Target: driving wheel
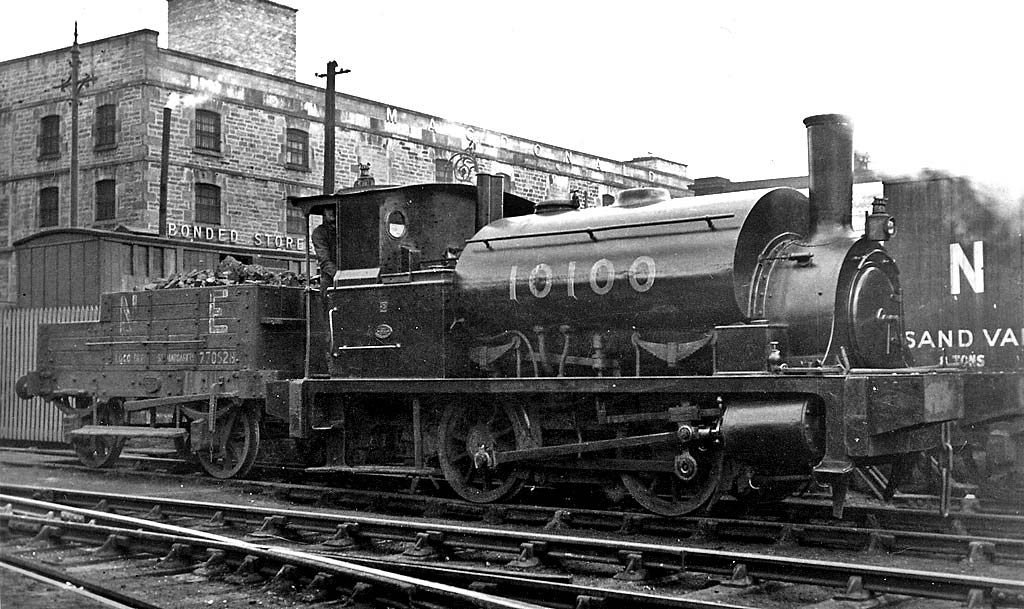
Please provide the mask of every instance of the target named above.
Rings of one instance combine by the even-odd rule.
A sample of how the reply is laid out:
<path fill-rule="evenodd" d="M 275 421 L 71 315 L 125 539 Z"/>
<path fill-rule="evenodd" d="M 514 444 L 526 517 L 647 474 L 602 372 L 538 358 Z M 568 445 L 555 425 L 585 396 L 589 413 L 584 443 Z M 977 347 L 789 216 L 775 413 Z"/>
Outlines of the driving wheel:
<path fill-rule="evenodd" d="M 89 468 L 103 468 L 112 465 L 118 458 L 126 441 L 125 437 L 111 436 L 89 436 L 72 438 L 72 446 L 80 461 Z M 119 401 L 110 401 L 97 404 L 95 422 L 91 414 L 83 418 L 83 423 L 87 425 L 123 425 L 125 420 L 124 411 Z"/>
<path fill-rule="evenodd" d="M 223 479 L 243 476 L 248 473 L 256 459 L 260 441 L 260 429 L 256 414 L 250 408 L 232 408 L 218 418 L 216 428 L 210 439 L 209 445 L 196 449 L 196 454 L 203 469 L 213 477 Z"/>
<path fill-rule="evenodd" d="M 528 420 L 522 408 L 506 404 L 480 403 L 476 404 L 451 404 L 446 407 L 439 424 L 439 461 L 446 480 L 457 494 L 468 501 L 486 503 L 504 500 L 519 491 L 523 483 L 523 476 L 510 464 L 493 464 L 492 455 L 497 452 L 518 449 L 533 445 L 529 431 Z"/>
<path fill-rule="evenodd" d="M 723 475 L 724 450 L 717 443 L 692 447 L 689 451 L 681 452 L 677 449 L 666 447 L 643 447 L 631 451 L 630 458 L 650 460 L 652 466 L 649 471 L 624 472 L 619 475 L 623 484 L 637 503 L 654 513 L 669 517 L 680 516 L 708 509 L 717 500 Z"/>

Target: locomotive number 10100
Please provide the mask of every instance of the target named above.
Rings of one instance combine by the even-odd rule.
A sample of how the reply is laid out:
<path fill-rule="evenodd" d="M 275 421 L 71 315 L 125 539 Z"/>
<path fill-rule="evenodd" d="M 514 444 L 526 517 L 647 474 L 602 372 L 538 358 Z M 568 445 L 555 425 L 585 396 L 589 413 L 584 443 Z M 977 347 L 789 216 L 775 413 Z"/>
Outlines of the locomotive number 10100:
<path fill-rule="evenodd" d="M 617 281 L 615 264 L 607 258 L 602 258 L 591 264 L 588 274 L 577 278 L 578 265 L 577 261 L 567 261 L 564 274 L 556 274 L 556 269 L 545 263 L 536 264 L 531 270 L 525 283 L 530 294 L 534 297 L 540 299 L 548 297 L 557 284 L 564 284 L 566 297 L 577 298 L 576 292 L 577 282 L 582 283 L 587 282 L 593 293 L 602 296 L 611 292 Z M 647 292 L 653 287 L 657 275 L 656 264 L 654 258 L 644 255 L 634 259 L 624 274 L 632 290 L 639 293 Z M 519 269 L 518 265 L 511 265 L 509 275 L 509 301 L 519 301 Z"/>

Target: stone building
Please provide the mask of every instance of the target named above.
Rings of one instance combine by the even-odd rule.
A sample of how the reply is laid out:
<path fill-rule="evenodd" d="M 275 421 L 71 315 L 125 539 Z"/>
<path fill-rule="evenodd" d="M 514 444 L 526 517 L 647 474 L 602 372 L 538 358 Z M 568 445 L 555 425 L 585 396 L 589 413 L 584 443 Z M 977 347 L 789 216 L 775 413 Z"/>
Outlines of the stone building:
<path fill-rule="evenodd" d="M 212 241 L 258 249 L 305 250 L 305 219 L 286 207 L 286 196 L 320 193 L 323 185 L 325 90 L 295 81 L 296 10 L 267 0 L 168 0 L 168 48 L 159 48 L 157 31 L 141 30 L 80 45 L 81 72 L 96 78 L 80 95 L 76 214 L 71 214 L 71 111 L 68 92 L 57 88 L 68 77 L 69 47 L 0 63 L 0 308 L 17 302 L 15 243 L 41 231 L 77 227 L 153 235 L 158 233 L 163 107 L 171 107 L 168 185 L 167 232 L 169 238 Z M 651 157 L 619 162 L 357 97 L 337 93 L 335 174 L 338 187 L 350 186 L 366 165 L 377 184 L 404 184 L 428 181 L 473 181 L 476 172 L 504 175 L 507 189 L 532 200 L 577 197 L 583 205 L 601 205 L 625 187 L 662 186 L 679 196 L 689 195 L 685 165 Z M 168 263 L 156 273 L 181 271 Z"/>

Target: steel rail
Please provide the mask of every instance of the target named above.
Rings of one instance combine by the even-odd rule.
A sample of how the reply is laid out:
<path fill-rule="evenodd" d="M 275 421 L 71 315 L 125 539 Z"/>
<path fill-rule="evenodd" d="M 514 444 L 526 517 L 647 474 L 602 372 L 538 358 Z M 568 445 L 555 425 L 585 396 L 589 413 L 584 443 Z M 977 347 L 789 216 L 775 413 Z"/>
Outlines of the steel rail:
<path fill-rule="evenodd" d="M 953 511 L 949 517 L 943 517 L 936 510 L 902 507 L 895 509 L 880 509 L 862 506 L 847 506 L 844 510 L 844 519 L 851 519 L 858 522 L 877 522 L 878 526 L 907 524 L 912 523 L 919 529 L 926 528 L 935 531 L 947 531 L 952 528 L 966 530 L 978 535 L 1003 536 L 1024 539 L 1024 518 L 1020 515 L 989 513 L 982 511 L 974 511 L 974 502 L 970 500 L 960 500 L 960 511 Z M 779 506 L 780 510 L 802 510 L 808 517 L 832 520 L 831 503 L 796 497 L 788 499 Z"/>
<path fill-rule="evenodd" d="M 42 516 L 5 512 L 1 517 L 10 529 L 34 533 L 47 529 L 45 537 L 63 544 L 70 542 L 96 545 L 115 538 L 118 551 L 125 553 L 169 553 L 173 551 L 195 554 L 197 549 L 226 552 L 225 563 L 235 569 L 251 556 L 261 559 L 260 572 L 269 578 L 285 563 L 307 568 L 309 575 L 305 579 L 311 581 L 316 573 L 333 571 L 321 565 L 311 563 L 324 562 L 328 565 L 353 564 L 398 575 L 427 580 L 440 585 L 461 586 L 486 586 L 489 596 L 508 600 L 505 604 L 481 603 L 477 597 L 473 607 L 540 607 L 531 603 L 580 606 L 580 598 L 599 599 L 624 607 L 660 607 L 675 609 L 744 609 L 748 607 L 717 601 L 691 599 L 635 591 L 601 588 L 571 584 L 568 577 L 534 576 L 376 559 L 359 558 L 336 561 L 329 558 L 282 548 L 256 545 L 259 550 L 254 550 L 243 543 L 227 543 L 235 540 L 195 531 L 195 537 L 83 522 L 60 520 L 51 515 Z M 402 603 L 402 594 L 408 597 L 408 589 L 395 589 L 398 595 L 380 599 Z M 345 575 L 352 579 L 361 580 L 360 574 L 334 571 L 334 575 Z M 151 604 L 142 604 L 128 609 L 161 609 Z M 134 527 L 136 523 L 126 522 L 125 527 Z M 417 592 L 416 600 L 432 600 L 423 598 Z"/>
<path fill-rule="evenodd" d="M 892 523 L 913 523 L 916 527 L 939 531 L 949 530 L 951 526 L 990 536 L 1004 536 L 1008 538 L 1024 538 L 1024 514 L 1021 510 L 1024 501 L 984 496 L 951 497 L 951 516 L 945 518 L 938 513 L 938 497 L 920 494 L 895 494 L 886 506 L 847 506 L 843 514 L 844 521 L 857 522 L 879 518 Z M 803 510 L 811 518 L 831 520 L 831 496 L 793 496 L 773 506 L 773 510 L 792 512 Z M 186 460 L 154 455 L 149 451 L 142 453 L 126 448 L 120 455 L 119 462 L 161 465 L 182 465 Z M 227 479 L 207 478 L 204 482 L 218 484 L 267 485 L 279 488 L 307 488 L 318 493 L 325 493 L 325 487 L 313 484 L 279 483 L 247 479 Z M 74 451 L 69 449 L 45 449 L 2 446 L 0 453 L 6 452 L 61 456 L 74 460 L 74 467 L 89 470 L 78 462 Z M 544 512 L 550 514 L 553 509 L 570 509 L 566 506 L 488 505 L 464 504 L 467 510 L 483 511 L 493 509 Z M 276 472 L 302 477 L 311 473 L 304 467 L 295 467 L 288 464 L 257 463 L 253 468 L 268 472 L 270 476 Z M 749 513 L 749 508 L 725 496 L 716 506 L 716 511 L 725 516 Z M 572 508 L 574 514 L 603 514 L 622 519 L 623 513 L 608 511 Z M 335 496 L 353 495 L 367 490 L 334 488 L 328 487 L 326 491 Z M 402 495 L 403 501 L 438 502 L 438 497 L 426 495 L 412 496 Z M 39 464 L 5 463 L 10 467 L 58 467 L 60 462 Z M 654 523 L 666 519 L 649 513 L 634 517 Z M 180 475 L 145 471 L 144 476 L 169 476 L 180 479 Z M 139 473 L 121 469 L 121 475 L 134 475 Z M 681 522 L 687 519 L 676 517 L 672 521 Z M 309 479 L 315 479 L 317 474 L 313 472 Z M 458 503 L 444 499 L 448 503 Z"/>
<path fill-rule="evenodd" d="M 984 577 L 966 574 L 906 569 L 783 557 L 745 552 L 710 550 L 689 546 L 659 544 L 502 529 L 441 524 L 417 519 L 404 521 L 358 515 L 330 514 L 147 497 L 122 498 L 120 506 L 143 511 L 158 504 L 165 515 L 205 518 L 218 511 L 226 522 L 251 526 L 276 517 L 278 526 L 325 533 L 335 530 L 348 532 L 355 542 L 377 539 L 424 542 L 439 547 L 476 549 L 516 554 L 527 544 L 550 557 L 608 564 L 623 564 L 630 560 L 650 570 L 693 571 L 730 577 L 739 565 L 753 578 L 845 588 L 855 578 L 859 578 L 865 590 L 965 602 L 979 595 L 1024 603 L 1024 581 Z M 124 517 L 94 510 L 76 509 L 102 521 Z M 40 502 L 0 494 L 1 501 L 17 501 L 25 506 Z"/>
<path fill-rule="evenodd" d="M 5 552 L 0 552 L 0 568 L 51 586 L 58 589 L 115 609 L 160 609 L 159 607 L 117 591 L 86 580 L 73 574 L 57 570 L 40 563 L 24 559 Z"/>
<path fill-rule="evenodd" d="M 938 513 L 938 498 L 926 495 L 897 494 L 884 506 L 847 505 L 844 510 L 844 522 L 862 522 L 879 519 L 892 524 L 909 523 L 938 532 L 954 529 L 968 530 L 978 535 L 1024 539 L 1024 514 L 1021 510 L 1022 501 L 995 499 L 988 497 L 951 497 L 951 516 L 945 518 Z M 347 495 L 369 494 L 378 495 L 376 491 L 337 488 L 313 483 L 284 483 L 255 479 L 219 479 L 203 478 L 204 483 L 226 485 L 267 486 L 282 492 L 307 490 L 321 495 L 326 492 L 337 499 Z M 666 518 L 649 513 L 635 514 L 606 510 L 580 509 L 570 506 L 534 506 L 522 504 L 492 504 L 486 505 L 462 503 L 466 510 L 480 512 L 496 509 L 550 513 L 555 509 L 572 509 L 575 515 L 590 514 L 621 518 L 627 514 L 636 522 L 650 522 L 654 524 Z M 791 513 L 801 510 L 807 513 L 805 518 L 833 519 L 831 497 L 793 496 L 773 505 L 772 509 Z M 74 452 L 67 449 L 44 449 L 13 447 L 0 447 L 0 455 L 6 452 L 67 458 L 74 461 L 37 463 L 4 463 L 12 467 L 73 467 L 89 471 L 96 471 L 79 463 Z M 321 473 L 286 463 L 257 462 L 253 469 L 265 471 L 271 479 L 276 474 L 288 474 L 291 478 L 306 477 L 315 481 Z M 186 464 L 185 459 L 135 452 L 127 448 L 119 457 L 120 462 L 171 466 Z M 750 513 L 749 507 L 726 496 L 716 504 L 716 511 L 724 517 Z M 441 499 L 435 496 L 402 494 L 401 498 L 407 502 L 435 503 L 440 500 L 455 505 L 459 500 Z M 149 471 L 141 472 L 121 468 L 119 475 L 166 476 L 181 479 L 181 474 Z M 679 523 L 698 518 L 672 517 L 671 522 Z M 385 474 L 389 478 L 414 478 L 409 475 Z M 366 472 L 369 477 L 378 473 Z M 168 454 L 175 452 L 166 448 Z"/>
<path fill-rule="evenodd" d="M 292 564 L 315 572 L 324 572 L 391 590 L 401 599 L 409 599 L 410 591 L 415 589 L 418 600 L 428 600 L 446 605 L 457 601 L 488 609 L 541 609 L 540 605 L 523 602 L 385 571 L 323 556 L 258 545 L 202 531 L 198 531 L 141 519 L 7 495 L 0 495 L 0 502 L 26 506 L 64 514 L 77 514 L 82 517 L 143 528 L 136 537 L 143 536 L 149 541 L 160 540 L 170 544 L 194 545 L 201 541 L 204 546 L 241 556 L 253 555 L 285 564 Z M 47 522 L 63 535 L 100 530 L 111 536 L 124 535 L 126 529 L 89 523 L 36 517 L 37 523 L 44 526 Z M 18 515 L 0 513 L 0 518 L 9 520 Z"/>
<path fill-rule="evenodd" d="M 580 598 L 601 599 L 607 606 L 620 607 L 660 607 L 684 609 L 750 609 L 749 605 L 736 605 L 722 601 L 700 600 L 678 597 L 661 596 L 649 593 L 615 588 L 598 587 L 544 579 L 524 578 L 520 575 L 498 574 L 491 572 L 472 571 L 471 576 L 460 579 L 464 583 L 475 583 L 496 587 L 496 592 L 502 591 L 504 585 L 509 584 L 534 591 L 534 598 L 543 603 L 550 602 L 578 606 Z M 386 561 L 382 559 L 346 558 L 351 561 L 397 572 L 407 571 L 431 579 L 453 575 L 460 578 L 460 570 L 456 568 L 418 563 Z"/>
<path fill-rule="evenodd" d="M 811 547 L 843 548 L 851 551 L 864 550 L 911 552 L 931 556 L 939 555 L 977 559 L 1024 561 L 1024 540 L 963 533 L 957 534 L 901 530 L 897 528 L 883 528 L 877 520 L 873 526 L 839 526 L 819 524 L 794 524 L 792 519 L 788 522 L 702 517 L 686 517 L 667 519 L 653 515 L 595 511 L 566 511 L 574 529 L 610 530 L 676 538 L 682 535 L 698 538 L 729 539 L 770 543 L 786 542 Z M 529 506 L 501 506 L 505 522 L 537 526 L 548 523 L 555 510 Z M 94 505 L 105 498 L 111 500 L 109 495 L 98 492 L 56 489 L 54 494 L 81 506 Z M 116 501 L 121 509 L 144 511 L 150 508 L 155 497 L 137 504 L 132 497 L 123 497 Z M 21 495 L 30 495 L 40 489 L 30 486 L 20 487 L 0 484 L 0 488 Z M 478 518 L 485 514 L 484 507 L 476 505 L 469 514 L 459 514 L 453 508 L 452 515 Z M 445 503 L 427 502 L 424 509 L 444 513 Z M 366 496 L 359 506 L 371 505 L 380 508 L 379 497 Z M 408 500 L 408 497 L 398 496 L 394 500 Z M 966 528 L 961 521 L 956 521 L 958 527 Z M 829 507 L 813 505 L 829 512 Z M 292 524 L 301 528 L 301 521 Z M 282 513 L 274 508 L 273 514 Z M 203 514 L 193 514 L 198 519 Z"/>

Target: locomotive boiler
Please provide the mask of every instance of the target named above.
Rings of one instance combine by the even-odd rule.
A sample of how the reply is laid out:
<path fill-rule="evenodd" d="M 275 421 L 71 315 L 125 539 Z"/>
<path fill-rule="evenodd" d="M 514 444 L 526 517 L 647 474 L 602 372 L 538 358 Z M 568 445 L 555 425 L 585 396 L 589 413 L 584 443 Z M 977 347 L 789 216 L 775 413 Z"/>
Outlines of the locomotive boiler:
<path fill-rule="evenodd" d="M 832 484 L 836 512 L 841 513 L 848 479 L 855 466 L 888 462 L 939 443 L 939 428 L 963 414 L 960 377 L 942 368 L 907 368 L 903 359 L 901 297 L 898 267 L 882 245 L 892 233 L 892 220 L 879 203 L 859 235 L 851 229 L 852 128 L 845 116 L 823 115 L 807 118 L 810 197 L 789 188 L 675 200 L 659 188 L 625 190 L 610 207 L 578 210 L 563 200 L 536 204 L 503 190 L 500 180 L 481 174 L 476 185 L 439 184 L 351 189 L 337 194 L 292 199 L 309 216 L 336 209 L 339 274 L 318 293 L 306 290 L 306 336 L 295 331 L 295 293 L 284 299 L 289 314 L 265 316 L 254 326 L 241 323 L 247 307 L 232 307 L 232 288 L 194 294 L 195 336 L 154 336 L 160 325 L 135 323 L 91 331 L 108 337 L 128 326 L 142 346 L 172 342 L 179 351 L 206 344 L 215 327 L 220 342 L 241 343 L 276 330 L 275 338 L 259 343 L 305 355 L 304 370 L 277 365 L 280 358 L 186 358 L 175 368 L 164 359 L 108 357 L 117 371 L 75 371 L 70 360 L 40 355 L 40 370 L 21 383 L 25 393 L 60 399 L 77 418 L 79 439 L 131 435 L 132 421 L 108 413 L 172 410 L 171 416 L 147 418 L 148 428 L 171 427 L 186 450 L 205 451 L 202 461 L 223 475 L 244 475 L 263 438 L 293 440 L 318 472 L 441 478 L 463 499 L 484 503 L 506 499 L 525 485 L 594 484 L 626 493 L 651 511 L 674 516 L 706 509 L 725 493 L 756 502 L 781 498 L 815 479 Z M 145 311 L 112 313 L 109 320 L 139 322 Z M 79 341 L 118 349 L 127 339 Z M 154 371 L 159 382 L 134 381 Z"/>
<path fill-rule="evenodd" d="M 723 326 L 752 323 L 778 340 L 775 365 L 842 365 L 846 367 L 890 368 L 902 365 L 899 283 L 896 265 L 880 244 L 889 237 L 890 218 L 881 211 L 872 215 L 868 236 L 855 235 L 851 226 L 852 171 L 844 170 L 852 156 L 851 128 L 844 118 L 829 115 L 807 118 L 812 176 L 810 199 L 791 189 L 672 200 L 662 188 L 625 191 L 611 207 L 575 211 L 557 202 L 540 205 L 534 215 L 502 219 L 485 227 L 468 242 L 456 268 L 460 292 L 459 314 L 477 334 L 539 335 L 535 342 L 558 359 L 559 375 L 572 363 L 601 370 L 609 361 L 627 363 L 635 374 L 667 373 L 680 368 L 710 372 L 711 357 L 687 361 L 698 350 L 710 356 L 713 339 L 729 341 L 750 331 L 745 325 L 726 330 Z M 717 360 L 721 371 L 742 370 L 747 365 L 724 353 Z M 603 354 L 596 361 L 576 356 L 599 351 Z"/>

